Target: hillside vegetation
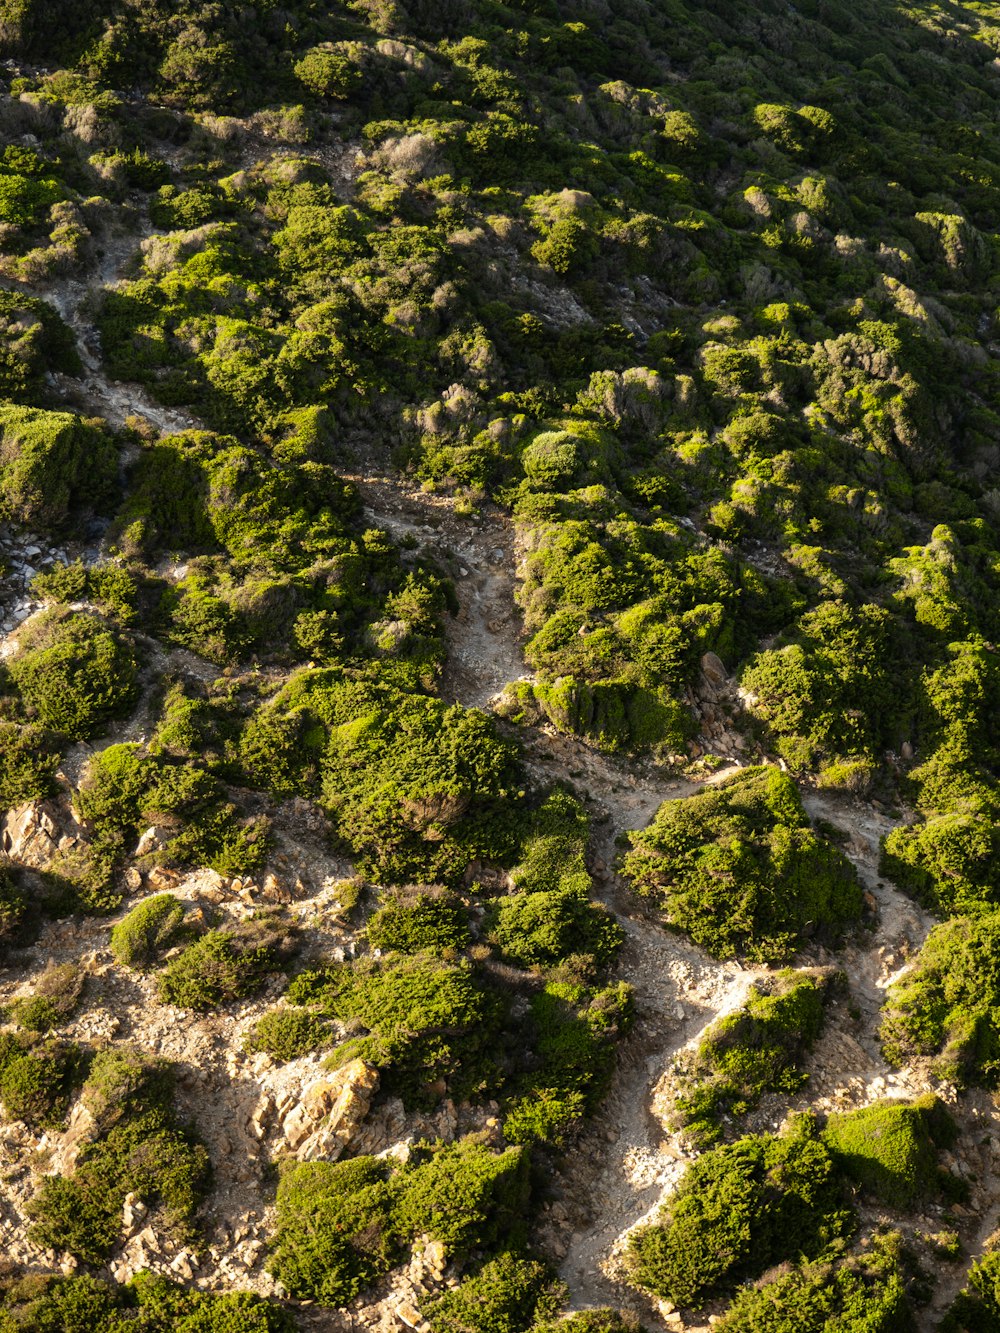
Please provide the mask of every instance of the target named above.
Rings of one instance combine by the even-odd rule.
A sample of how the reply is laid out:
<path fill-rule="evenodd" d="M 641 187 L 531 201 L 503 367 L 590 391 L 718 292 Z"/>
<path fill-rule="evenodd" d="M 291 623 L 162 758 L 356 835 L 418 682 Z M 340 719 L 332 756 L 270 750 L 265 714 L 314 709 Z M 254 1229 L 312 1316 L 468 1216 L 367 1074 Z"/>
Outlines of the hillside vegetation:
<path fill-rule="evenodd" d="M 0 0 L 0 1106 L 2 1114 L 0 1333 L 266 1333 L 341 1327 L 460 1333 L 633 1333 L 715 1318 L 732 1333 L 993 1329 L 999 1317 L 988 1156 L 1000 1059 L 1000 215 L 1000 12 L 993 3 L 787 0 Z M 573 1270 L 573 1241 L 603 1211 L 623 1224 L 600 1256 Z M 667 1072 L 665 1131 L 648 1151 L 630 1137 Z M 874 810 L 882 837 L 877 874 L 861 826 Z M 502 690 L 468 690 L 511 663 Z"/>

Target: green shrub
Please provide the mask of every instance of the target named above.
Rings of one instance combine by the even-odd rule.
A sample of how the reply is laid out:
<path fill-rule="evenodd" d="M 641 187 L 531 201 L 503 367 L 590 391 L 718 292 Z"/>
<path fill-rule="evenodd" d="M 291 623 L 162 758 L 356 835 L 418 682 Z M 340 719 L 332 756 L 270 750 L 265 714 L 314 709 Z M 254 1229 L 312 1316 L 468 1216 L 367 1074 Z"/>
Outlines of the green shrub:
<path fill-rule="evenodd" d="M 585 858 L 589 837 L 589 820 L 579 801 L 568 791 L 558 786 L 547 793 L 538 808 L 532 811 L 517 862 L 509 874 L 514 894 L 499 899 L 488 911 L 485 923 L 488 937 L 512 961 L 523 966 L 556 964 L 572 956 L 586 956 L 599 966 L 609 965 L 625 938 L 620 927 L 601 905 L 589 902 L 592 885 Z"/>
<path fill-rule="evenodd" d="M 0 721 L 0 804 L 6 810 L 33 800 L 43 799 L 52 794 L 54 774 L 58 765 L 59 758 L 57 738 L 41 726 L 30 724 L 24 725 L 9 721 Z"/>
<path fill-rule="evenodd" d="M 850 1234 L 854 1228 L 853 1214 L 843 1206 L 836 1165 L 810 1116 L 799 1116 L 781 1136 L 748 1137 L 705 1153 L 689 1167 L 656 1222 L 638 1228 L 630 1237 L 626 1258 L 632 1283 L 676 1304 L 698 1306 L 710 1297 L 730 1291 L 742 1280 L 758 1277 L 772 1265 L 790 1259 L 817 1257 L 836 1239 Z"/>
<path fill-rule="evenodd" d="M 275 1059 L 283 1062 L 293 1060 L 329 1045 L 334 1039 L 330 1026 L 321 1017 L 304 1009 L 282 1008 L 266 1013 L 252 1028 L 246 1040 L 246 1049 L 251 1052 L 263 1051 Z"/>
<path fill-rule="evenodd" d="M 703 1036 L 696 1050 L 679 1061 L 673 1119 L 696 1145 L 703 1148 L 717 1141 L 723 1131 L 723 1122 L 742 1115 L 755 1106 L 765 1093 L 792 1093 L 808 1079 L 800 1065 L 822 1028 L 829 975 L 785 971 L 778 974 L 770 984 L 754 983 L 742 1008 L 716 1021 Z"/>
<path fill-rule="evenodd" d="M 112 498 L 117 485 L 118 449 L 100 421 L 86 421 L 71 414 L 0 404 L 0 479 L 2 483 L 4 516 L 18 523 L 46 529 L 77 527 L 86 515 L 103 509 Z"/>
<path fill-rule="evenodd" d="M 291 959 L 297 947 L 294 929 L 286 925 L 277 917 L 265 915 L 247 920 L 229 929 L 213 929 L 191 944 L 166 967 L 157 978 L 157 992 L 160 1002 L 206 1011 L 255 993 L 263 986 L 269 974 L 279 970 Z"/>
<path fill-rule="evenodd" d="M 971 813 L 956 811 L 935 817 L 916 825 L 896 827 L 884 838 L 879 870 L 926 907 L 943 915 L 954 915 L 977 911 L 1000 902 L 1000 824 L 986 812 Z"/>
<path fill-rule="evenodd" d="M 75 800 L 81 815 L 95 825 L 95 842 L 112 861 L 122 859 L 128 841 L 151 823 L 157 827 L 161 835 L 160 846 L 149 857 L 154 864 L 205 865 L 223 875 L 247 874 L 258 865 L 267 851 L 269 823 L 264 815 L 244 819 L 228 800 L 220 780 L 196 762 L 175 762 L 161 754 L 151 755 L 135 744 L 121 744 L 108 747 L 90 759 Z"/>
<path fill-rule="evenodd" d="M 795 952 L 808 935 L 819 934 L 835 940 L 859 917 L 862 907 L 861 886 L 850 863 L 841 852 L 811 830 L 793 781 L 777 768 L 749 768 L 687 799 L 664 802 L 649 828 L 631 836 L 632 848 L 624 858 L 624 870 L 638 892 L 660 902 L 667 923 L 684 931 L 716 957 L 731 957 L 738 953 L 758 962 L 776 962 Z"/>
<path fill-rule="evenodd" d="M 79 1002 L 86 979 L 86 972 L 75 963 L 58 964 L 50 963 L 35 983 L 33 995 L 16 1001 L 10 1007 L 10 1018 L 22 1027 L 35 1032 L 44 1032 L 61 1025 L 73 1014 Z"/>
<path fill-rule="evenodd" d="M 950 1147 L 958 1131 L 943 1103 L 931 1094 L 912 1103 L 883 1101 L 852 1112 L 830 1115 L 822 1135 L 839 1168 L 865 1192 L 887 1206 L 903 1211 L 910 1211 L 927 1202 L 938 1190 L 937 1147 Z"/>
<path fill-rule="evenodd" d="M 0 1042 L 0 1099 L 8 1118 L 24 1121 L 35 1129 L 60 1127 L 64 1121 L 75 1089 L 82 1083 L 86 1068 L 85 1053 L 74 1044 L 50 1040 L 41 1040 L 27 1035 L 3 1033 Z"/>
<path fill-rule="evenodd" d="M 111 931 L 110 944 L 112 952 L 119 963 L 135 970 L 147 970 L 157 965 L 163 955 L 182 935 L 185 910 L 182 903 L 171 894 L 159 894 L 135 906 Z"/>
<path fill-rule="evenodd" d="M 469 963 L 451 963 L 420 955 L 358 960 L 353 964 L 298 975 L 289 986 L 288 997 L 293 1003 L 321 1005 L 322 1011 L 343 1021 L 358 1021 L 369 1033 L 339 1049 L 334 1058 L 340 1062 L 356 1056 L 370 1061 L 383 1071 L 383 1087 L 402 1096 L 407 1105 L 433 1105 L 439 1100 L 441 1079 L 452 1097 L 465 1097 L 494 1083 L 497 1077 L 497 1045 L 503 1010 L 496 997 L 480 986 Z"/>
<path fill-rule="evenodd" d="M 572 890 L 565 892 L 516 893 L 500 899 L 491 907 L 487 920 L 488 937 L 510 961 L 526 967 L 553 965 L 572 956 L 587 955 L 602 967 L 611 964 L 623 941 L 624 933 L 609 910 Z"/>
<path fill-rule="evenodd" d="M 742 675 L 742 687 L 755 699 L 754 710 L 767 724 L 786 758 L 797 767 L 814 767 L 819 759 L 881 759 L 883 750 L 894 746 L 906 725 L 910 705 L 908 684 L 890 667 L 899 657 L 899 633 L 887 609 L 870 604 L 855 608 L 839 601 L 825 601 L 801 618 L 792 643 L 760 653 Z"/>
<path fill-rule="evenodd" d="M 309 50 L 295 65 L 295 75 L 308 90 L 320 96 L 336 99 L 348 98 L 361 83 L 361 71 L 346 53 L 317 47 Z"/>
<path fill-rule="evenodd" d="M 381 950 L 412 954 L 424 951 L 452 955 L 471 943 L 467 912 L 453 896 L 440 891 L 407 889 L 383 894 L 378 911 L 367 921 L 366 932 L 370 945 Z"/>
<path fill-rule="evenodd" d="M 531 1326 L 534 1333 L 644 1333 L 643 1327 L 634 1316 L 609 1309 L 594 1309 L 584 1311 L 553 1321 Z"/>
<path fill-rule="evenodd" d="M 504 1107 L 504 1133 L 509 1142 L 561 1141 L 565 1134 L 583 1115 L 594 1110 L 610 1083 L 613 1069 L 615 1041 L 630 1029 L 634 1015 L 631 989 L 622 982 L 593 992 L 580 984 L 551 980 L 532 997 L 519 1035 L 527 1054 L 527 1070 L 511 1081 L 510 1095 Z"/>
<path fill-rule="evenodd" d="M 721 1333 L 826 1333 L 834 1328 L 840 1333 L 909 1333 L 916 1326 L 908 1297 L 901 1238 L 896 1232 L 876 1237 L 871 1252 L 847 1255 L 834 1261 L 808 1263 L 742 1290 L 718 1325 Z"/>
<path fill-rule="evenodd" d="M 499 737 L 493 720 L 477 711 L 414 696 L 396 695 L 359 702 L 344 721 L 332 727 L 323 762 L 322 803 L 335 819 L 340 836 L 359 857 L 359 870 L 375 879 L 389 882 L 455 880 L 476 859 L 504 860 L 512 854 L 521 775 L 514 746 Z"/>
<path fill-rule="evenodd" d="M 466 1278 L 455 1288 L 425 1303 L 421 1309 L 434 1333 L 522 1333 L 538 1320 L 551 1318 L 563 1302 L 565 1290 L 545 1264 L 506 1250 Z"/>
<path fill-rule="evenodd" d="M 48 303 L 19 293 L 4 291 L 0 296 L 0 397 L 21 401 L 29 400 L 43 392 L 46 374 L 53 369 L 75 375 L 80 369 L 80 361 L 72 332 Z"/>
<path fill-rule="evenodd" d="M 123 1201 L 129 1193 L 162 1210 L 162 1225 L 179 1239 L 191 1238 L 193 1215 L 207 1184 L 208 1154 L 177 1123 L 172 1109 L 174 1067 L 124 1046 L 112 1046 L 95 1056 L 81 1097 L 95 1119 L 96 1136 L 82 1147 L 72 1176 L 47 1176 L 27 1208 L 33 1223 L 29 1234 L 38 1245 L 73 1255 L 87 1263 L 100 1264 L 106 1260 L 121 1234 Z"/>
<path fill-rule="evenodd" d="M 1000 945 L 1000 912 L 994 911 L 975 917 L 959 917 L 935 927 L 929 934 L 912 968 L 888 989 L 880 1030 L 884 1053 L 892 1064 L 900 1065 L 920 1056 L 932 1058 L 935 1073 L 961 1086 L 995 1087 L 1000 1076 L 1000 1036 L 995 1017 L 1000 999 L 1000 974 L 997 963 L 997 950 Z"/>
<path fill-rule="evenodd" d="M 76 739 L 85 739 L 101 733 L 112 720 L 126 715 L 135 704 L 137 663 L 131 647 L 104 621 L 91 613 L 52 610 L 33 620 L 20 636 L 20 652 L 10 661 L 8 670 L 25 706 L 47 727 Z"/>
<path fill-rule="evenodd" d="M 1000 1326 L 1000 1251 L 989 1251 L 974 1262 L 969 1271 L 968 1285 L 958 1294 L 938 1326 L 940 1333 L 994 1333 Z"/>
<path fill-rule="evenodd" d="M 396 1211 L 397 1223 L 408 1236 L 426 1234 L 442 1242 L 450 1259 L 467 1259 L 472 1252 L 488 1251 L 503 1245 L 516 1245 L 526 1237 L 525 1218 L 529 1202 L 529 1155 L 522 1148 L 510 1148 L 498 1154 L 472 1139 L 440 1146 L 406 1172 Z"/>
<path fill-rule="evenodd" d="M 294 1298 L 315 1300 L 329 1307 L 341 1307 L 392 1267 L 401 1253 L 402 1240 L 393 1215 L 398 1191 L 386 1163 L 370 1157 L 359 1157 L 339 1163 L 315 1162 L 293 1166 L 284 1173 L 278 1187 L 276 1228 L 268 1268 Z"/>

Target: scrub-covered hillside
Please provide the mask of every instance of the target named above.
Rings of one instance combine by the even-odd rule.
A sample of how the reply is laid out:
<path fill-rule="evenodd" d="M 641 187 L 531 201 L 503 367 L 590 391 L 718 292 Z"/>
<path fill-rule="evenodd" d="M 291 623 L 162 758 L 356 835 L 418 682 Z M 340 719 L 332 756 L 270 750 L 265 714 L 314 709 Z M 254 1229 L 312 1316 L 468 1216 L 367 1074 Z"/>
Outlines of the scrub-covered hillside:
<path fill-rule="evenodd" d="M 0 1329 L 210 1333 L 412 1328 L 427 1333 L 620 1333 L 715 1324 L 734 1333 L 1000 1328 L 993 1230 L 1000 1215 L 1000 961 L 1000 486 L 1000 238 L 1000 12 L 994 4 L 752 0 L 406 0 L 0 0 L 0 1240 Z"/>

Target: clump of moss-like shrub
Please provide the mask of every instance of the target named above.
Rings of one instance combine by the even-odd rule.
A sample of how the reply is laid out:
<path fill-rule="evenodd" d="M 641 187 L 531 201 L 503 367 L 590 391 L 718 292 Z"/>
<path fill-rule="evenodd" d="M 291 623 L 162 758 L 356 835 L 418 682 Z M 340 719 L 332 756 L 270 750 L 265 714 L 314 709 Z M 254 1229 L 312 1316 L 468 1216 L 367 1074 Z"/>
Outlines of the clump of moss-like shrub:
<path fill-rule="evenodd" d="M 59 743 L 56 735 L 41 725 L 29 723 L 25 724 L 3 719 L 0 723 L 0 806 L 9 809 L 29 801 L 43 799 L 53 792 L 54 776 L 59 760 Z"/>
<path fill-rule="evenodd" d="M 594 1111 L 611 1082 L 615 1042 L 630 1030 L 634 1016 L 631 991 L 623 982 L 592 990 L 578 983 L 552 980 L 529 999 L 526 1014 L 514 1039 L 523 1044 L 522 1067 L 512 1072 L 504 1108 L 503 1130 L 508 1141 L 529 1143 L 536 1140 L 560 1143 L 567 1132 L 585 1115 Z"/>
<path fill-rule="evenodd" d="M 277 1191 L 278 1220 L 268 1267 L 294 1297 L 314 1299 L 327 1306 L 343 1306 L 402 1259 L 408 1244 L 418 1235 L 428 1235 L 442 1243 L 449 1258 L 465 1258 L 472 1252 L 494 1249 L 520 1227 L 528 1192 L 527 1158 L 518 1148 L 497 1154 L 471 1138 L 453 1144 L 432 1146 L 418 1152 L 404 1167 L 392 1170 L 388 1161 L 362 1156 L 346 1162 L 295 1164 L 284 1172 Z"/>
<path fill-rule="evenodd" d="M 758 654 L 743 674 L 742 686 L 753 697 L 753 710 L 766 722 L 780 753 L 798 768 L 827 763 L 878 760 L 886 748 L 895 746 L 907 727 L 906 700 L 891 665 L 900 648 L 899 632 L 886 608 L 870 604 L 854 607 L 839 601 L 825 601 L 801 618 L 785 644 Z"/>
<path fill-rule="evenodd" d="M 383 1089 L 401 1096 L 408 1106 L 431 1107 L 443 1096 L 462 1098 L 503 1095 L 505 1133 L 509 1142 L 555 1141 L 598 1104 L 612 1073 L 615 1040 L 632 1021 L 631 993 L 623 983 L 593 990 L 578 982 L 552 980 L 528 986 L 523 1003 L 513 1012 L 516 985 L 499 983 L 490 969 L 467 959 L 450 960 L 426 954 L 389 954 L 305 971 L 293 979 L 287 992 L 290 1002 L 348 1024 L 361 1024 L 367 1034 L 347 1040 L 329 1058 L 336 1065 L 361 1057 L 381 1069 Z"/>
<path fill-rule="evenodd" d="M 1000 1250 L 991 1249 L 974 1262 L 969 1271 L 968 1282 L 952 1303 L 938 1326 L 940 1333 L 993 1333 L 1000 1325 Z"/>
<path fill-rule="evenodd" d="M 748 1112 L 765 1093 L 792 1093 L 808 1080 L 801 1064 L 823 1026 L 827 993 L 834 979 L 828 974 L 784 970 L 767 983 L 754 983 L 742 1008 L 712 1023 L 695 1050 L 680 1059 L 677 1071 L 677 1089 L 673 1110 L 674 1123 L 699 1147 L 710 1146 L 723 1134 L 725 1123 Z"/>
<path fill-rule="evenodd" d="M 942 1181 L 937 1163 L 937 1150 L 952 1146 L 957 1136 L 957 1126 L 944 1104 L 932 1094 L 912 1102 L 881 1101 L 852 1112 L 833 1114 L 827 1120 L 823 1136 L 841 1171 L 865 1193 L 887 1206 L 903 1212 L 918 1207 L 937 1194 Z"/>
<path fill-rule="evenodd" d="M 920 1056 L 931 1059 L 936 1074 L 961 1086 L 995 1087 L 1000 1076 L 1000 1034 L 995 1017 L 1000 999 L 1000 968 L 997 961 L 1000 944 L 1000 912 L 994 910 L 972 917 L 957 917 L 932 929 L 912 968 L 889 988 L 883 1012 L 880 1033 L 885 1054 L 892 1063 L 900 1065 Z"/>
<path fill-rule="evenodd" d="M 916 824 L 893 829 L 883 840 L 879 870 L 926 907 L 942 915 L 973 913 L 1000 902 L 1000 823 L 991 809 L 949 811 Z"/>
<path fill-rule="evenodd" d="M 32 1237 L 41 1247 L 64 1251 L 90 1264 L 104 1263 L 121 1236 L 123 1199 L 130 1193 L 157 1209 L 160 1225 L 179 1238 L 191 1237 L 194 1212 L 207 1184 L 208 1154 L 177 1121 L 173 1109 L 174 1068 L 167 1062 L 150 1057 L 127 1046 L 113 1046 L 95 1056 L 81 1095 L 96 1124 L 95 1136 L 83 1146 L 72 1175 L 46 1177 L 29 1205 Z"/>
<path fill-rule="evenodd" d="M 4 517 L 24 525 L 55 530 L 78 525 L 85 516 L 109 504 L 117 487 L 118 447 L 101 420 L 85 420 L 67 413 L 6 404 L 0 404 L 0 479 L 2 485 Z"/>
<path fill-rule="evenodd" d="M 811 1115 L 801 1115 L 779 1136 L 750 1136 L 706 1152 L 691 1165 L 656 1221 L 638 1228 L 630 1237 L 626 1258 L 631 1281 L 642 1288 L 682 1306 L 700 1306 L 710 1297 L 732 1291 L 739 1282 L 758 1277 L 774 1264 L 793 1259 L 819 1257 L 834 1240 L 849 1236 L 855 1228 L 854 1214 L 844 1201 L 836 1163 Z"/>
<path fill-rule="evenodd" d="M 471 943 L 467 912 L 455 896 L 439 889 L 415 888 L 390 891 L 382 895 L 379 907 L 366 924 L 367 939 L 373 948 L 407 954 L 425 952 L 453 956 Z"/>
<path fill-rule="evenodd" d="M 437 1102 L 437 1093 L 428 1091 L 441 1081 L 456 1098 L 496 1083 L 498 1047 L 504 1008 L 499 998 L 481 985 L 470 963 L 449 962 L 424 955 L 367 959 L 300 974 L 289 986 L 288 997 L 293 1003 L 317 1006 L 321 1012 L 345 1022 L 357 1021 L 369 1033 L 337 1049 L 338 1062 L 359 1056 L 382 1068 L 385 1087 L 399 1093 L 407 1103 Z"/>
<path fill-rule="evenodd" d="M 877 1234 L 868 1252 L 850 1252 L 840 1257 L 803 1264 L 746 1287 L 740 1291 L 717 1327 L 725 1333 L 825 1333 L 835 1327 L 839 1333 L 901 1333 L 914 1327 L 914 1316 L 907 1289 L 907 1268 L 900 1233 Z"/>
<path fill-rule="evenodd" d="M 93 757 L 87 766 L 75 799 L 80 814 L 95 827 L 94 845 L 111 865 L 120 864 L 131 849 L 131 841 L 152 825 L 157 833 L 157 841 L 145 864 L 205 865 L 224 875 L 246 874 L 259 864 L 268 846 L 268 821 L 262 817 L 242 818 L 219 779 L 195 761 L 177 760 L 163 753 L 151 754 L 135 743 L 112 744 Z"/>
<path fill-rule="evenodd" d="M 85 971 L 75 963 L 56 964 L 50 963 L 35 983 L 32 995 L 17 1000 L 10 1006 L 9 1015 L 14 1022 L 27 1030 L 41 1033 L 60 1026 L 73 1014 L 79 1003 L 86 979 Z"/>
<path fill-rule="evenodd" d="M 271 974 L 284 968 L 297 951 L 295 930 L 275 914 L 263 914 L 227 928 L 212 929 L 190 944 L 162 970 L 157 978 L 157 994 L 162 1003 L 205 1011 L 256 993 Z"/>
<path fill-rule="evenodd" d="M 539 808 L 532 812 L 517 864 L 510 871 L 511 892 L 490 904 L 485 923 L 486 936 L 508 960 L 521 966 L 550 966 L 570 957 L 589 958 L 596 967 L 606 967 L 615 956 L 625 936 L 606 908 L 589 900 L 592 883 L 585 861 L 590 822 L 576 797 L 558 787 L 546 795 Z"/>
<path fill-rule="evenodd" d="M 137 663 L 132 648 L 112 625 L 92 613 L 54 609 L 33 620 L 20 636 L 20 650 L 9 662 L 8 673 L 26 709 L 50 730 L 61 732 L 75 740 L 88 738 L 101 733 L 112 720 L 126 715 L 137 698 Z"/>
<path fill-rule="evenodd" d="M 250 1053 L 263 1052 L 282 1062 L 295 1059 L 331 1044 L 334 1038 L 330 1024 L 320 1016 L 306 1009 L 294 1007 L 285 1007 L 268 1012 L 256 1022 L 247 1037 L 245 1044 Z"/>
<path fill-rule="evenodd" d="M 293 1333 L 293 1318 L 277 1303 L 249 1292 L 214 1293 L 189 1288 L 146 1270 L 126 1284 L 114 1284 L 87 1274 L 64 1275 L 39 1273 L 5 1277 L 0 1285 L 0 1319 L 5 1329 L 31 1329 L 41 1333 L 149 1333 L 153 1328 L 168 1333 Z"/>
<path fill-rule="evenodd" d="M 536 1325 L 532 1325 L 533 1333 L 645 1333 L 644 1327 L 634 1315 L 608 1308 L 586 1310 Z"/>
<path fill-rule="evenodd" d="M 494 721 L 483 713 L 329 670 L 300 673 L 248 726 L 241 741 L 242 761 L 249 781 L 282 794 L 317 794 L 346 846 L 357 855 L 359 870 L 379 883 L 456 883 L 473 860 L 508 861 L 516 850 L 523 796 L 522 775 L 515 745 L 499 735 Z"/>
<path fill-rule="evenodd" d="M 157 965 L 166 951 L 175 944 L 182 935 L 185 910 L 180 900 L 170 894 L 160 894 L 141 902 L 111 929 L 110 947 L 117 961 L 124 966 L 138 970 L 147 970 Z"/>
<path fill-rule="evenodd" d="M 717 958 L 742 954 L 755 961 L 774 962 L 788 957 L 815 935 L 835 940 L 861 916 L 862 889 L 853 868 L 840 851 L 811 829 L 793 780 L 775 767 L 746 769 L 687 799 L 664 802 L 649 828 L 631 836 L 632 847 L 624 859 L 624 872 L 638 892 L 659 904 L 668 924 L 687 933 Z"/>
<path fill-rule="evenodd" d="M 87 1066 L 86 1052 L 74 1043 L 42 1038 L 27 1032 L 2 1032 L 0 1036 L 0 1100 L 8 1117 L 24 1121 L 36 1129 L 60 1127 L 64 1121 L 74 1092 L 83 1081 Z"/>
<path fill-rule="evenodd" d="M 421 1310 L 434 1333 L 520 1333 L 526 1329 L 570 1328 L 571 1333 L 581 1333 L 573 1317 L 568 1322 L 548 1323 L 565 1299 L 566 1288 L 557 1281 L 546 1264 L 513 1250 L 505 1250 L 461 1280 L 457 1286 L 426 1302 Z M 590 1328 L 583 1324 L 583 1333 L 603 1333 L 600 1323 Z M 616 1333 L 615 1324 L 609 1323 L 607 1333 Z"/>

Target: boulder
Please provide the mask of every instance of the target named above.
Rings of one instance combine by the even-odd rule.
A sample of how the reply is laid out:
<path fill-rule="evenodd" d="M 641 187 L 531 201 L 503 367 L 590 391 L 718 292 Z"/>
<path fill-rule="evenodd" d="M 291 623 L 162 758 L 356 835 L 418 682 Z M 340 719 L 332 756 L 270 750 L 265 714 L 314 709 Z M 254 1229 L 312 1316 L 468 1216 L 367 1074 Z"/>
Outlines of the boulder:
<path fill-rule="evenodd" d="M 700 664 L 702 672 L 705 678 L 711 685 L 718 686 L 724 684 L 728 679 L 728 672 L 720 657 L 712 651 L 703 654 Z"/>
<path fill-rule="evenodd" d="M 299 1100 L 283 1119 L 282 1128 L 287 1143 L 300 1160 L 337 1159 L 354 1137 L 367 1116 L 379 1086 L 379 1070 L 359 1058 L 350 1062 L 327 1079 L 318 1080 L 305 1088 Z"/>

